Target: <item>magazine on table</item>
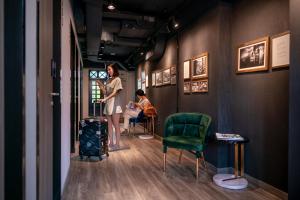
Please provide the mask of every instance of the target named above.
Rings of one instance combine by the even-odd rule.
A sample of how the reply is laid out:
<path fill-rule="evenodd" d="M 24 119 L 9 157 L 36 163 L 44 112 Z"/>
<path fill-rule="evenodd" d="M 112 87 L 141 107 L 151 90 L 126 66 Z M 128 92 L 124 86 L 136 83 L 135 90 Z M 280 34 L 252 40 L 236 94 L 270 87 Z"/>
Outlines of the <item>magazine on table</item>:
<path fill-rule="evenodd" d="M 221 133 L 216 133 L 216 138 L 219 140 L 236 140 L 238 141 L 243 140 L 245 139 L 238 134 Z"/>

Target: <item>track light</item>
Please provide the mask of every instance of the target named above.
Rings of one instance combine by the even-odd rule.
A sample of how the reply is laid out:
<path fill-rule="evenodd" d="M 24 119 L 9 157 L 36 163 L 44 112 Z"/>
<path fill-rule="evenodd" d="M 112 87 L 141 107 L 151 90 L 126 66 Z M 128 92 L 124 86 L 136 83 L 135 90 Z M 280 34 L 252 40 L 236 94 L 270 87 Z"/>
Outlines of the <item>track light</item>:
<path fill-rule="evenodd" d="M 179 28 L 179 24 L 175 19 L 175 17 L 172 17 L 172 25 L 174 29 L 175 29 Z"/>

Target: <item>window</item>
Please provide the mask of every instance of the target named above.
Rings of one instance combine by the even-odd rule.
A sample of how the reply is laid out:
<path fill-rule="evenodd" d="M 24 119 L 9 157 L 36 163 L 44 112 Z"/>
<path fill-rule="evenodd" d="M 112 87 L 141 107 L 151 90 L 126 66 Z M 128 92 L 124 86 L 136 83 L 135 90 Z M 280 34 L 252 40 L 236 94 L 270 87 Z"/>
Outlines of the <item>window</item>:
<path fill-rule="evenodd" d="M 103 95 L 96 81 L 97 80 L 101 80 L 104 84 L 107 78 L 107 74 L 106 71 L 98 70 L 90 70 L 89 73 L 89 114 L 90 116 L 94 115 L 94 102 L 99 100 L 99 99 L 103 98 Z M 99 115 L 99 105 L 96 105 L 96 115 Z"/>

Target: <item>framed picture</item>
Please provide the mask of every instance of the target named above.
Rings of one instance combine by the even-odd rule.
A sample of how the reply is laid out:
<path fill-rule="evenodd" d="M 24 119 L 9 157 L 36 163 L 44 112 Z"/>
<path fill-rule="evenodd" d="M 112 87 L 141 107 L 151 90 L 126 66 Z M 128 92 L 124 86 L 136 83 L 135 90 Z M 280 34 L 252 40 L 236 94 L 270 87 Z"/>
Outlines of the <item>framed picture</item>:
<path fill-rule="evenodd" d="M 208 76 L 208 53 L 206 52 L 196 57 L 194 57 L 191 61 L 191 73 L 192 79 L 207 78 Z"/>
<path fill-rule="evenodd" d="M 208 92 L 208 80 L 206 79 L 204 80 L 200 80 L 191 82 L 191 92 L 196 93 Z"/>
<path fill-rule="evenodd" d="M 152 72 L 152 86 L 155 86 L 156 84 L 156 75 L 155 77 L 156 73 L 154 72 Z"/>
<path fill-rule="evenodd" d="M 236 72 L 239 73 L 251 72 L 268 70 L 269 49 L 269 37 L 265 37 L 252 41 L 248 42 L 239 46 L 238 48 L 237 63 L 237 67 Z"/>
<path fill-rule="evenodd" d="M 137 88 L 140 89 L 142 88 L 142 83 L 141 79 L 138 79 L 137 82 Z"/>
<path fill-rule="evenodd" d="M 156 75 L 156 80 L 155 78 L 156 82 L 156 86 L 161 86 L 163 83 L 163 75 L 162 71 L 158 71 L 158 73 L 157 71 L 155 77 Z"/>
<path fill-rule="evenodd" d="M 165 68 L 162 72 L 164 73 L 162 73 L 163 79 L 163 83 L 164 85 L 169 84 L 170 84 L 170 68 L 166 69 Z"/>
<path fill-rule="evenodd" d="M 176 85 L 176 75 L 171 75 L 171 85 Z"/>
<path fill-rule="evenodd" d="M 146 95 L 146 86 L 145 82 L 142 82 L 141 88 L 144 92 Z"/>
<path fill-rule="evenodd" d="M 185 60 L 187 61 L 184 61 L 183 66 L 184 70 L 183 68 L 184 74 L 183 75 L 184 79 L 190 79 L 190 60 Z"/>
<path fill-rule="evenodd" d="M 145 79 L 146 77 L 145 83 L 147 88 L 149 86 L 148 83 L 148 75 L 146 75 L 146 76 Z"/>
<path fill-rule="evenodd" d="M 174 66 L 173 65 L 170 69 L 170 71 L 171 75 L 175 75 L 176 73 L 176 67 Z"/>
<path fill-rule="evenodd" d="M 145 81 L 145 71 L 142 71 L 141 73 L 141 77 L 142 81 Z"/>
<path fill-rule="evenodd" d="M 289 31 L 273 36 L 271 39 L 271 64 L 272 68 L 278 68 L 289 67 L 290 61 L 290 32 Z"/>
<path fill-rule="evenodd" d="M 191 92 L 190 83 L 191 82 L 184 82 L 184 93 L 190 93 Z"/>

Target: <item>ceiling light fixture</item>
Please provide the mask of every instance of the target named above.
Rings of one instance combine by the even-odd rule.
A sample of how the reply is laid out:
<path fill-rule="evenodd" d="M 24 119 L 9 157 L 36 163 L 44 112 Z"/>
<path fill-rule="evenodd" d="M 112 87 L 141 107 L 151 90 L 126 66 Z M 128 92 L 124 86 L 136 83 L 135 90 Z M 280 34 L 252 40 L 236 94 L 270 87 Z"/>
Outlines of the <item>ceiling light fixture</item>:
<path fill-rule="evenodd" d="M 110 10 L 115 10 L 116 8 L 114 4 L 113 5 L 112 1 L 108 4 L 107 8 Z"/>
<path fill-rule="evenodd" d="M 179 28 L 179 24 L 175 19 L 175 17 L 172 17 L 172 24 L 175 29 Z"/>

